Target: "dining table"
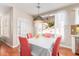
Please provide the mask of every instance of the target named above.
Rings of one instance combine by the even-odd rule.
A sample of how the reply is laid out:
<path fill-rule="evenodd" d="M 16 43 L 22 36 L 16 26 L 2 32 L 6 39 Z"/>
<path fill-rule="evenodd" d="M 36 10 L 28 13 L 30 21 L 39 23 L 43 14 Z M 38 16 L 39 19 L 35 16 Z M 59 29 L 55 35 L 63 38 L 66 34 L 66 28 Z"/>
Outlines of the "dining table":
<path fill-rule="evenodd" d="M 52 51 L 53 53 L 52 49 L 56 39 L 57 38 L 53 37 L 48 38 L 44 36 L 40 35 L 39 37 L 35 37 L 28 39 L 28 41 L 31 46 L 31 51 L 33 52 L 31 52 L 33 56 L 51 56 Z"/>

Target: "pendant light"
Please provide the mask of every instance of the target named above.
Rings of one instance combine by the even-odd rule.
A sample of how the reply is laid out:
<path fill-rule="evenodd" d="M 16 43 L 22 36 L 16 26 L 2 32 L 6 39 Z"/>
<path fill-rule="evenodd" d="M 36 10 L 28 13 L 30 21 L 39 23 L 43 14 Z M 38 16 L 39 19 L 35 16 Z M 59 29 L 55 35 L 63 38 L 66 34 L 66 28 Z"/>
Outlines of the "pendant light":
<path fill-rule="evenodd" d="M 37 6 L 36 6 L 38 10 L 38 14 L 34 19 L 34 21 L 43 21 L 43 19 L 39 14 L 40 4 L 39 2 Z"/>

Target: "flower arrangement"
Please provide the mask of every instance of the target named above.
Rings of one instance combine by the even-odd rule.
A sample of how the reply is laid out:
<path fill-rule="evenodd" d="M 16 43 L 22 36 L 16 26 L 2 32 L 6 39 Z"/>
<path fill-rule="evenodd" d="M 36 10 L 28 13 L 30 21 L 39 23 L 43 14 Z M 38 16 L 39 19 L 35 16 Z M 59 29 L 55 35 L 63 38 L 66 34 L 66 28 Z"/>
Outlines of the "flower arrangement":
<path fill-rule="evenodd" d="M 54 22 L 48 22 L 48 26 L 50 27 L 54 26 Z"/>

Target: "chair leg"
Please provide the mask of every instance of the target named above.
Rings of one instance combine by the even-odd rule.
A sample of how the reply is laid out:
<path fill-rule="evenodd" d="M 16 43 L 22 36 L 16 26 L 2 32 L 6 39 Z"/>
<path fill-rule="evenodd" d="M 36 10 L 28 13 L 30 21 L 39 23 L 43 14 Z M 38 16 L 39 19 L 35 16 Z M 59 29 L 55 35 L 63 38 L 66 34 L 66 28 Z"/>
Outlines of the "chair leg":
<path fill-rule="evenodd" d="M 59 52 L 58 51 L 58 56 L 60 56 Z"/>
<path fill-rule="evenodd" d="M 59 52 L 58 51 L 58 56 L 62 56 L 63 55 Z"/>

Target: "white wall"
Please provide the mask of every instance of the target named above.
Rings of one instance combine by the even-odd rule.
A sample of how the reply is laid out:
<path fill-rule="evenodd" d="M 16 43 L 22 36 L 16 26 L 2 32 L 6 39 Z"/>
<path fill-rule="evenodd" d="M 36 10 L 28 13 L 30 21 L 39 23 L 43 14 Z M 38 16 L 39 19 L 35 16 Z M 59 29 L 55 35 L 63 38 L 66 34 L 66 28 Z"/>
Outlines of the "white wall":
<path fill-rule="evenodd" d="M 75 18 L 76 16 L 75 21 L 76 19 L 75 24 L 79 24 L 79 8 L 75 8 Z"/>
<path fill-rule="evenodd" d="M 19 40 L 17 36 L 17 22 L 20 18 L 24 20 L 22 21 L 26 20 L 26 29 L 29 29 L 27 30 L 26 30 L 26 34 L 29 33 L 33 33 L 33 21 L 31 20 L 33 20 L 31 16 L 26 14 L 26 13 L 23 12 L 19 10 L 15 7 L 13 9 L 13 29 L 12 27 L 13 31 L 13 47 L 15 47 L 19 45 Z"/>
<path fill-rule="evenodd" d="M 1 37 L 2 39 L 1 40 L 10 46 L 12 46 L 13 45 L 11 37 L 10 26 L 11 14 L 11 8 L 9 9 L 3 13 L 1 21 Z"/>
<path fill-rule="evenodd" d="M 64 45 L 67 47 L 71 48 L 72 47 L 72 43 L 71 32 L 71 24 L 72 26 L 75 22 L 75 11 L 73 9 L 69 9 L 65 11 L 67 11 L 67 18 L 65 28 L 65 40 L 63 44 Z"/>
<path fill-rule="evenodd" d="M 58 11 L 59 13 L 58 17 L 59 16 L 58 18 L 57 16 L 55 20 L 58 20 L 55 22 L 56 26 L 56 30 L 58 27 L 59 32 L 60 34 L 60 31 L 63 37 L 64 35 L 63 40 L 61 44 L 61 46 L 68 47 L 66 48 L 71 48 L 72 47 L 72 43 L 71 32 L 71 25 L 75 24 L 75 10 L 71 9 L 73 8 L 69 8 L 65 10 L 64 9 L 65 13 L 63 12 Z M 63 25 L 64 27 L 61 26 Z M 63 21 L 63 24 L 62 23 Z M 62 28 L 62 29 L 61 30 L 61 28 Z"/>
<path fill-rule="evenodd" d="M 26 21 L 26 28 L 28 28 L 28 31 L 27 29 L 26 33 L 30 33 L 28 32 L 33 33 L 33 24 L 32 20 L 34 20 L 31 18 L 33 17 L 27 14 L 22 11 L 21 11 L 18 9 L 14 7 L 12 7 L 7 11 L 5 12 L 1 20 L 2 21 L 1 24 L 2 22 L 1 28 L 2 26 L 1 31 L 2 41 L 4 42 L 11 47 L 13 47 L 13 48 L 18 46 L 19 44 L 19 40 L 17 36 L 17 22 L 19 18 L 25 19 Z"/>

